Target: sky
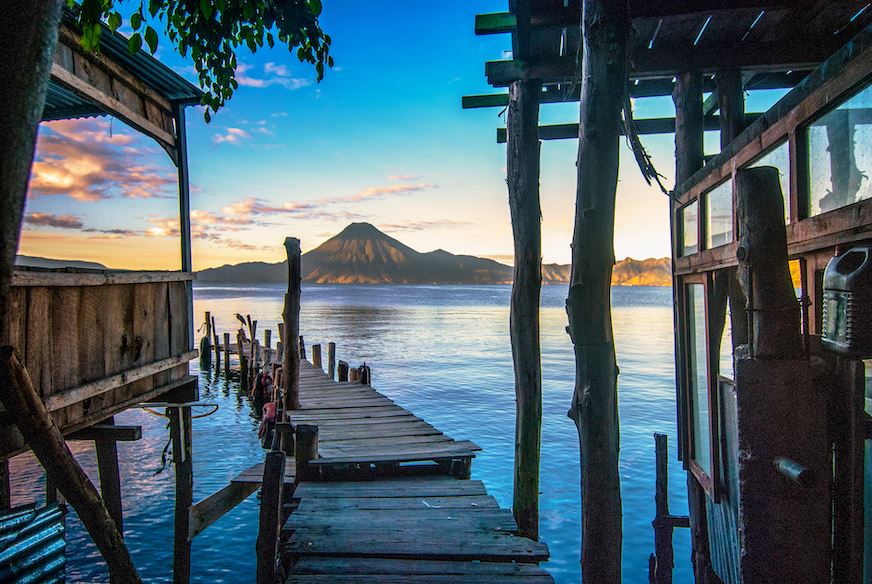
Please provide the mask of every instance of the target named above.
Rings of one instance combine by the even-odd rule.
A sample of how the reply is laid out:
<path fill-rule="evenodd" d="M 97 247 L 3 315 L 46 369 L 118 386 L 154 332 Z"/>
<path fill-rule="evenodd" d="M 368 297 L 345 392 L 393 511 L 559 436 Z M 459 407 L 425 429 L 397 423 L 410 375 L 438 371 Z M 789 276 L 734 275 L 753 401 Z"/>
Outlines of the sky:
<path fill-rule="evenodd" d="M 207 125 L 199 108 L 188 108 L 187 124 L 190 173 L 194 269 L 250 261 L 281 261 L 285 236 L 300 237 L 304 253 L 355 221 L 367 221 L 419 251 L 438 249 L 512 262 L 512 235 L 507 202 L 505 145 L 496 144 L 496 128 L 506 124 L 498 109 L 461 110 L 462 95 L 494 92 L 484 77 L 484 61 L 511 57 L 509 35 L 474 36 L 474 14 L 507 10 L 506 0 L 425 2 L 326 0 L 320 24 L 333 39 L 335 65 L 321 82 L 286 49 L 241 50 L 236 78 L 240 85 L 231 101 Z M 179 269 L 177 169 L 159 145 L 112 118 L 91 118 L 41 124 L 19 254 L 97 261 L 114 269 Z M 628 148 L 622 143 L 616 217 L 616 258 L 669 256 L 668 198 L 645 183 Z M 544 141 L 541 151 L 543 258 L 546 263 L 569 263 L 575 199 L 577 140 Z M 643 136 L 658 171 L 672 184 L 674 139 L 673 135 Z M 161 38 L 156 57 L 190 80 L 195 80 L 193 65 L 176 54 L 167 39 Z M 578 121 L 578 103 L 541 105 L 541 124 Z M 674 111 L 670 97 L 635 100 L 636 117 L 672 116 Z M 778 96 L 768 95 L 759 100 L 764 107 Z M 717 146 L 715 135 L 706 137 L 707 147 Z"/>

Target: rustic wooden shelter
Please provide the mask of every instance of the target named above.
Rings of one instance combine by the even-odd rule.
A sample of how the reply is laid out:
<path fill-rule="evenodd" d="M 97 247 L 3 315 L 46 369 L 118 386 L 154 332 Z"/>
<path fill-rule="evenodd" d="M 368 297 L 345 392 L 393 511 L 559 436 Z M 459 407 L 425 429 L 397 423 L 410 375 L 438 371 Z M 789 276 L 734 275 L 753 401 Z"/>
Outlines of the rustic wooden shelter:
<path fill-rule="evenodd" d="M 512 59 L 485 63 L 487 82 L 509 92 L 463 97 L 463 107 L 507 107 L 507 129 L 497 129 L 498 142 L 507 142 L 509 198 L 516 245 L 512 322 L 518 404 L 515 516 L 535 533 L 536 491 L 529 473 L 538 473 L 539 371 L 537 304 L 540 277 L 538 180 L 540 140 L 579 138 L 578 183 L 572 274 L 567 309 L 577 362 L 576 390 L 570 413 L 579 426 L 582 472 L 582 572 L 586 582 L 620 581 L 620 500 L 615 369 L 608 291 L 611 268 L 619 134 L 626 135 L 647 178 L 656 179 L 638 135 L 675 132 L 676 164 L 670 216 L 673 248 L 679 455 L 687 472 L 694 569 L 698 582 L 872 582 L 870 536 L 864 537 L 864 472 L 865 439 L 870 436 L 865 367 L 872 350 L 836 353 L 827 336 L 861 334 L 863 323 L 832 319 L 845 305 L 825 284 L 825 269 L 833 257 L 872 239 L 870 206 L 872 73 L 872 6 L 866 1 L 836 0 L 621 0 L 509 0 L 507 12 L 477 16 L 476 34 L 512 34 Z M 651 569 L 654 582 L 671 582 L 671 533 L 682 521 L 658 523 L 657 555 Z M 633 120 L 629 97 L 673 96 L 675 118 Z M 539 104 L 580 101 L 580 123 L 538 126 Z M 791 89 L 768 113 L 745 112 L 745 95 L 758 89 Z M 721 153 L 709 158 L 703 149 L 706 130 L 720 130 Z M 870 312 L 860 291 L 851 301 L 858 311 Z"/>
<path fill-rule="evenodd" d="M 185 120 L 185 107 L 200 102 L 201 91 L 145 52 L 129 53 L 126 38 L 103 28 L 98 54 L 83 51 L 72 17 L 68 14 L 61 24 L 42 121 L 112 115 L 160 143 L 178 169 L 181 264 L 176 272 L 20 268 L 14 273 L 7 338 L 20 356 L 2 355 L 10 370 L 20 360 L 44 407 L 67 440 L 93 440 L 96 444 L 102 496 L 120 532 L 122 522 L 121 487 L 118 471 L 116 440 L 138 440 L 140 428 L 114 426 L 113 415 L 145 401 L 163 402 L 168 408 L 176 460 L 176 556 L 174 565 L 177 581 L 187 581 L 190 547 L 187 522 L 192 493 L 191 456 L 191 408 L 184 406 L 198 398 L 197 378 L 189 374 L 188 362 L 197 356 L 193 341 L 191 240 Z M 32 446 L 19 431 L 23 419 L 9 411 L 0 411 L 0 508 L 9 507 L 8 459 Z M 54 498 L 57 485 L 49 484 L 49 499 Z"/>

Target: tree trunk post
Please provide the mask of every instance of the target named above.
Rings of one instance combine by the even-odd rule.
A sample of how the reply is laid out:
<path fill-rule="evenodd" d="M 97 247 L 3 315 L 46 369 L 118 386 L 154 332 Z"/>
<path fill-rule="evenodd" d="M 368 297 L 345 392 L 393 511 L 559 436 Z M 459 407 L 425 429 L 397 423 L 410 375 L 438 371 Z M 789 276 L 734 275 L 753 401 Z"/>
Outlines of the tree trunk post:
<path fill-rule="evenodd" d="M 224 347 L 224 358 L 225 376 L 229 375 L 230 367 L 230 333 L 223 333 Z"/>
<path fill-rule="evenodd" d="M 0 462 L 0 511 L 4 511 L 11 508 L 11 487 L 9 467 L 9 459 Z"/>
<path fill-rule="evenodd" d="M 123 512 L 120 475 L 118 461 L 117 443 L 113 438 L 96 438 L 95 447 L 97 460 L 101 494 L 109 512 L 115 521 L 119 532 L 123 537 Z M 114 426 L 114 419 L 111 417 L 101 423 Z"/>
<path fill-rule="evenodd" d="M 275 584 L 276 564 L 278 544 L 280 536 L 283 505 L 282 499 L 284 483 L 284 472 L 286 460 L 286 454 L 280 451 L 271 451 L 266 454 L 264 465 L 259 522 L 259 529 L 256 544 L 256 553 L 257 567 L 256 580 L 257 584 Z"/>
<path fill-rule="evenodd" d="M 314 344 L 311 346 L 312 356 L 312 365 L 318 368 L 322 368 L 321 345 L 319 344 Z"/>
<path fill-rule="evenodd" d="M 285 330 L 284 338 L 287 342 L 284 353 L 283 366 L 283 379 L 284 387 L 283 402 L 286 420 L 289 412 L 300 408 L 299 393 L 299 381 L 301 353 L 295 346 L 295 341 L 301 338 L 299 333 L 300 327 L 301 281 L 301 267 L 300 263 L 301 251 L 299 238 L 285 238 L 284 244 L 286 249 L 289 273 L 288 278 L 288 290 L 286 295 L 283 315 Z"/>
<path fill-rule="evenodd" d="M 328 370 L 327 372 L 331 380 L 335 380 L 336 356 L 336 346 L 335 342 L 328 342 L 328 359 L 327 357 L 328 364 Z"/>
<path fill-rule="evenodd" d="M 311 461 L 318 458 L 318 453 L 319 433 L 318 426 L 310 425 L 298 425 L 296 428 L 296 436 L 295 455 L 296 469 L 295 478 L 296 482 L 300 482 L 310 480 L 316 480 L 318 477 L 318 470 L 316 466 L 310 464 Z"/>
<path fill-rule="evenodd" d="M 215 359 L 216 369 L 220 369 L 220 348 L 219 337 L 215 323 L 215 319 L 213 315 L 211 318 L 211 323 L 212 339 L 214 346 Z"/>
<path fill-rule="evenodd" d="M 0 400 L 51 479 L 74 508 L 107 564 L 111 583 L 137 584 L 141 583 L 126 546 L 113 519 L 96 489 L 70 451 L 60 431 L 55 424 L 32 382 L 30 377 L 11 346 L 2 346 L 0 350 Z"/>
<path fill-rule="evenodd" d="M 691 177 L 704 164 L 703 132 L 704 134 L 702 76 L 696 72 L 684 72 L 677 75 L 673 98 L 676 114 L 676 185 L 680 185 Z M 706 584 L 712 581 L 713 571 L 711 567 L 705 501 L 705 492 L 691 472 L 687 472 L 688 502 L 692 551 L 692 560 L 696 581 L 701 584 Z"/>
<path fill-rule="evenodd" d="M 610 584 L 621 583 L 622 510 L 618 467 L 619 433 L 617 394 L 617 370 L 610 307 L 611 274 L 614 263 L 614 219 L 619 160 L 621 113 L 627 80 L 626 69 L 630 25 L 628 1 L 584 0 L 582 14 L 583 55 L 578 157 L 577 162 L 578 179 L 570 286 L 566 305 L 569 322 L 568 331 L 574 346 L 576 362 L 576 382 L 569 415 L 577 425 L 580 448 L 582 511 L 582 539 L 581 562 L 583 581 Z"/>
<path fill-rule="evenodd" d="M 539 145 L 538 134 L 540 81 L 514 81 L 509 88 L 509 102 L 507 114 L 507 174 L 508 196 L 514 239 L 514 267 L 510 315 L 510 334 L 513 358 L 516 401 L 513 513 L 520 535 L 536 540 L 538 536 L 539 513 L 538 507 L 541 425 L 541 369 L 539 315 L 541 284 L 541 213 L 539 193 Z"/>
<path fill-rule="evenodd" d="M 190 580 L 191 544 L 188 538 L 189 530 L 189 510 L 193 502 L 192 442 L 191 438 L 192 428 L 191 408 L 182 406 L 166 408 L 170 421 L 170 430 L 173 447 L 173 458 L 175 469 L 174 547 L 173 564 L 174 584 L 187 584 Z"/>
<path fill-rule="evenodd" d="M 9 341 L 8 321 L 9 297 L 27 190 L 35 150 L 38 127 L 43 112 L 64 2 L 60 0 L 45 0 L 38 2 L 17 3 L 0 12 L 0 33 L 3 39 L 4 49 L 0 62 L 0 74 L 4 82 L 0 85 L 0 133 L 3 137 L 0 143 L 0 208 L 4 211 L 0 215 L 0 347 Z"/>
<path fill-rule="evenodd" d="M 243 342 L 244 336 L 244 331 L 240 328 L 237 334 L 237 349 L 239 361 L 240 377 L 240 388 L 248 392 L 248 360 L 244 350 L 244 346 Z"/>

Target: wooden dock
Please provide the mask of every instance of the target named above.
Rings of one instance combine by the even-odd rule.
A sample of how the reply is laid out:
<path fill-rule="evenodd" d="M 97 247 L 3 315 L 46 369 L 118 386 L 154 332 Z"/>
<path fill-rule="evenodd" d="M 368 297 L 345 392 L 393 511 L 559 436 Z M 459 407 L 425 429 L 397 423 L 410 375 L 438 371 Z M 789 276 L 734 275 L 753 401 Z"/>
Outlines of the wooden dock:
<path fill-rule="evenodd" d="M 287 457 L 283 482 L 292 493 L 285 510 L 291 511 L 282 531 L 281 555 L 288 583 L 342 582 L 554 582 L 537 564 L 549 558 L 547 545 L 516 535 L 517 527 L 510 511 L 502 509 L 479 480 L 469 480 L 470 464 L 479 448 L 473 442 L 454 440 L 368 385 L 332 381 L 321 369 L 302 360 L 300 376 L 300 409 L 289 413 L 294 425 L 318 426 L 318 458 L 311 462 L 319 478 L 298 483 L 295 476 L 296 460 Z M 240 474 L 233 482 L 252 485 L 263 481 L 263 464 L 258 464 Z"/>

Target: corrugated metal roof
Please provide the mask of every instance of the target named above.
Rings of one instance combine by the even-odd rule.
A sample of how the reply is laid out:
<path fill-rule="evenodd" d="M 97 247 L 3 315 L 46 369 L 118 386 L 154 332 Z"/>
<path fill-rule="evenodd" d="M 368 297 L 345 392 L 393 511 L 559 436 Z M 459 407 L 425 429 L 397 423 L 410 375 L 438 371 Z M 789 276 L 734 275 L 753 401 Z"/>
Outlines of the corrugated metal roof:
<path fill-rule="evenodd" d="M 199 103 L 203 93 L 199 88 L 150 55 L 143 49 L 131 55 L 127 47 L 127 38 L 103 26 L 100 42 L 101 52 L 113 60 L 153 90 L 171 102 L 188 103 Z M 98 105 L 70 91 L 56 83 L 52 82 L 47 95 L 43 121 L 76 117 L 98 116 L 107 114 Z M 63 23 L 76 30 L 76 22 L 71 12 L 67 10 L 64 15 Z"/>
<path fill-rule="evenodd" d="M 64 582 L 65 552 L 66 543 L 65 538 L 64 511 L 58 504 L 53 504 L 37 511 L 34 506 L 21 507 L 0 515 L 0 582 L 14 582 L 18 584 L 59 583 Z"/>

